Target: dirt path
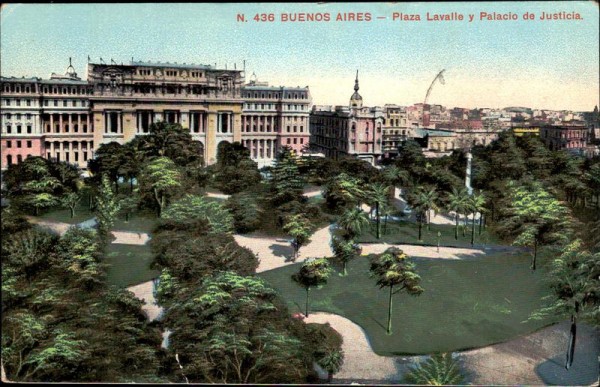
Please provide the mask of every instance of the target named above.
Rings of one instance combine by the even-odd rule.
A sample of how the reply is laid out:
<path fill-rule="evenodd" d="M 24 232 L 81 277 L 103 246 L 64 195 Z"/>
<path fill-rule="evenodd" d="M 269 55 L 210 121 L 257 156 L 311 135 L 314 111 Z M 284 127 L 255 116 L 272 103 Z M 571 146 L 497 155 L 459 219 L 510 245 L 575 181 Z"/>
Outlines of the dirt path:
<path fill-rule="evenodd" d="M 597 359 L 600 355 L 599 342 L 600 335 L 597 329 L 580 324 L 576 346 L 575 361 L 570 371 L 564 370 L 564 352 L 567 344 L 569 323 L 564 322 L 506 342 L 468 351 L 455 353 L 465 372 L 468 383 L 484 385 L 513 385 L 517 384 L 540 385 L 548 384 L 561 385 L 595 385 L 599 372 Z M 320 312 L 312 314 L 303 321 L 310 323 L 328 323 L 342 335 L 344 340 L 342 347 L 345 354 L 344 364 L 333 379 L 348 384 L 354 381 L 362 383 L 401 383 L 403 374 L 415 364 L 426 357 L 421 356 L 389 357 L 378 355 L 372 351 L 366 335 L 362 328 L 348 319 L 338 315 Z"/>
<path fill-rule="evenodd" d="M 262 272 L 295 263 L 289 259 L 294 252 L 290 244 L 289 239 L 273 237 L 267 237 L 256 234 L 249 234 L 247 235 L 234 235 L 235 240 L 240 246 L 247 247 L 259 257 L 260 262 L 256 272 Z M 308 245 L 300 248 L 299 257 L 295 262 L 300 262 L 307 258 L 331 256 L 332 254 L 330 243 L 331 236 L 329 225 L 318 230 L 312 235 L 311 240 Z"/>

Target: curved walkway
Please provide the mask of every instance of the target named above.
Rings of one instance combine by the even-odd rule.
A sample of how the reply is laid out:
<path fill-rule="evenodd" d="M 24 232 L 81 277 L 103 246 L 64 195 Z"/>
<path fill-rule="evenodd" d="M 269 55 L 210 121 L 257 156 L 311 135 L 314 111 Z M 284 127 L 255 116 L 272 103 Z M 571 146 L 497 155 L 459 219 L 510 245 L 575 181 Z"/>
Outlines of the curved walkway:
<path fill-rule="evenodd" d="M 598 365 L 597 358 L 600 354 L 598 343 L 600 336 L 597 329 L 580 324 L 576 346 L 575 361 L 570 371 L 566 371 L 563 365 L 569 326 L 567 321 L 528 335 L 516 338 L 507 342 L 467 351 L 455 353 L 462 365 L 469 383 L 488 385 L 513 385 L 517 384 L 540 385 L 547 384 L 570 385 L 594 385 L 598 376 Z M 402 377 L 412 366 L 427 357 L 424 356 L 386 357 L 373 352 L 363 329 L 351 321 L 339 315 L 319 312 L 310 315 L 303 320 L 307 323 L 329 323 L 344 339 L 342 347 L 345 355 L 344 362 L 339 372 L 333 377 L 340 382 L 349 383 L 353 381 L 372 383 L 382 382 L 397 383 L 402 382 Z"/>
<path fill-rule="evenodd" d="M 256 272 L 262 272 L 295 263 L 289 259 L 294 252 L 288 239 L 264 236 L 257 234 L 239 235 L 235 234 L 234 238 L 239 245 L 247 248 L 254 252 L 259 257 L 259 265 Z M 330 226 L 326 226 L 316 231 L 311 237 L 309 244 L 300 248 L 299 255 L 296 263 L 308 258 L 331 256 L 333 253 L 330 246 Z"/>

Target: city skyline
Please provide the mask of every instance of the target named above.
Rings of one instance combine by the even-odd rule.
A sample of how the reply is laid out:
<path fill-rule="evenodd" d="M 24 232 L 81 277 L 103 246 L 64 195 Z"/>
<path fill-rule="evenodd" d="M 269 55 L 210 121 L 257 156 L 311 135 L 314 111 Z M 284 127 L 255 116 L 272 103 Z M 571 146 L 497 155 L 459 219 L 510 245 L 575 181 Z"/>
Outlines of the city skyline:
<path fill-rule="evenodd" d="M 428 102 L 449 107 L 490 108 L 525 106 L 534 109 L 589 111 L 599 103 L 598 6 L 591 2 L 525 3 L 476 4 L 468 3 L 426 4 L 419 3 L 329 4 L 164 4 L 22 5 L 3 5 L 2 10 L 1 63 L 3 76 L 34 76 L 46 78 L 53 72 L 63 72 L 72 56 L 74 67 L 82 78 L 86 77 L 88 55 L 94 63 L 101 57 L 107 62 L 128 63 L 131 59 L 156 62 L 200 63 L 240 69 L 246 59 L 246 80 L 253 73 L 271 85 L 309 86 L 315 105 L 347 105 L 358 68 L 361 94 L 367 106 L 390 104 L 409 105 L 422 102 L 432 80 L 441 69 L 446 69 L 444 85 L 436 84 Z M 417 14 L 458 12 L 465 15 L 485 11 L 522 13 L 578 12 L 584 20 L 531 21 L 417 22 L 392 20 L 392 13 Z M 281 13 L 317 13 L 360 12 L 371 14 L 371 22 L 281 22 Z M 257 13 L 274 13 L 274 22 L 257 22 L 251 19 Z M 237 21 L 237 14 L 244 14 L 248 22 Z"/>

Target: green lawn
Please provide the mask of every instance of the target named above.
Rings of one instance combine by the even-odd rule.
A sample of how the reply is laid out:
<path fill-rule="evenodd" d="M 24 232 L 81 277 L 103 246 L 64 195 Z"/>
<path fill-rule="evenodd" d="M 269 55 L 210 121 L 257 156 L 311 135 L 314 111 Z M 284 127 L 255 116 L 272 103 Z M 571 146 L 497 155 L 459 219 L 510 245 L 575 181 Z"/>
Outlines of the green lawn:
<path fill-rule="evenodd" d="M 121 287 L 126 287 L 148 281 L 158 276 L 159 272 L 155 270 L 151 270 L 149 266 L 153 258 L 149 245 L 138 245 L 110 244 L 104 260 L 109 266 L 107 269 L 107 279 L 109 284 Z"/>
<path fill-rule="evenodd" d="M 508 340 L 517 336 L 532 332 L 553 322 L 549 320 L 523 323 L 534 310 L 542 305 L 540 298 L 548 291 L 542 283 L 543 269 L 533 272 L 529 269 L 530 257 L 526 255 L 494 256 L 477 259 L 453 260 L 416 259 L 417 271 L 422 279 L 423 294 L 415 298 L 402 293 L 394 296 L 392 336 L 386 335 L 388 289 L 379 289 L 368 273 L 369 264 L 367 257 L 361 257 L 348 264 L 348 276 L 332 275 L 327 285 L 319 289 L 311 290 L 311 311 L 325 311 L 345 316 L 359 325 L 365 330 L 375 352 L 381 355 L 426 354 L 480 347 Z M 299 269 L 299 263 L 258 274 L 274 287 L 287 303 L 291 313 L 304 312 L 305 290 L 291 281 L 290 276 Z"/>
<path fill-rule="evenodd" d="M 386 230 L 383 220 L 381 223 L 381 239 L 376 239 L 376 223 L 373 221 L 370 227 L 364 230 L 362 234 L 357 237 L 357 241 L 362 243 L 369 242 L 395 244 L 414 244 L 437 245 L 437 233 L 441 232 L 440 241 L 440 246 L 463 247 L 470 247 L 471 235 L 471 228 L 465 229 L 465 237 L 462 236 L 462 226 L 459 227 L 459 231 L 458 240 L 455 239 L 454 225 L 439 225 L 431 224 L 429 232 L 424 224 L 422 228 L 422 240 L 418 241 L 418 223 L 405 221 L 393 222 L 388 222 Z M 481 237 L 478 232 L 478 226 L 476 223 L 475 236 L 474 241 L 475 245 L 502 245 L 506 244 L 495 235 L 483 230 Z"/>

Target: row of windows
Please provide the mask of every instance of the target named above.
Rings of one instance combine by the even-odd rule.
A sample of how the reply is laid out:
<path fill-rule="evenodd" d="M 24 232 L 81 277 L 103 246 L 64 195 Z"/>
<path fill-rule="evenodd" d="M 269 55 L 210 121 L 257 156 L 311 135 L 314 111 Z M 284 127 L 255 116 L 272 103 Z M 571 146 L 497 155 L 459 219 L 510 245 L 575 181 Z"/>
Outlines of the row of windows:
<path fill-rule="evenodd" d="M 147 76 L 153 75 L 155 74 L 155 70 L 149 69 L 138 69 L 137 71 L 138 75 Z M 170 77 L 178 76 L 179 72 L 175 70 L 166 70 L 165 72 L 166 76 L 172 76 Z M 198 71 L 191 71 L 190 73 L 191 77 L 196 78 L 201 78 L 203 75 L 203 73 Z M 156 72 L 157 77 L 161 75 L 160 70 Z M 187 75 L 187 71 L 186 73 L 185 71 L 180 74 L 183 76 Z"/>
<path fill-rule="evenodd" d="M 16 148 L 22 148 L 22 141 L 20 140 L 16 140 L 15 142 Z M 8 148 L 12 148 L 13 143 L 9 140 L 10 141 L 6 141 L 6 147 Z M 32 148 L 32 141 L 27 140 L 26 143 L 26 147 L 28 148 Z"/>
<path fill-rule="evenodd" d="M 8 134 L 12 134 L 12 125 L 8 124 L 6 126 L 6 133 Z M 22 132 L 22 125 L 16 125 L 16 134 L 21 134 Z M 31 134 L 32 132 L 32 125 L 27 125 L 26 129 L 28 134 Z"/>
<path fill-rule="evenodd" d="M 62 100 L 62 106 L 64 107 L 71 106 L 75 107 L 79 106 L 84 107 L 88 105 L 88 101 L 84 100 Z M 4 99 L 4 106 L 11 106 L 11 99 Z M 26 98 L 25 102 L 25 106 L 32 106 L 32 100 Z M 44 99 L 43 106 L 49 106 L 51 100 Z M 15 99 L 15 106 L 22 106 L 20 99 Z M 59 100 L 52 100 L 53 106 L 57 107 L 59 104 Z"/>
<path fill-rule="evenodd" d="M 260 92 L 262 93 L 254 92 L 246 92 L 243 96 L 247 98 L 260 98 L 267 99 L 278 98 L 280 97 L 280 93 L 270 93 Z M 308 95 L 304 93 L 288 93 L 284 94 L 284 99 L 308 99 Z"/>
<path fill-rule="evenodd" d="M 291 138 L 287 138 L 286 144 L 290 145 L 291 143 L 292 138 L 291 140 Z M 297 140 L 299 139 L 297 138 L 293 138 L 293 144 L 298 144 Z M 304 144 L 304 138 L 300 138 L 299 140 L 300 140 L 299 144 Z"/>
<path fill-rule="evenodd" d="M 21 113 L 17 113 L 16 115 L 15 113 L 15 119 L 19 121 L 20 120 L 22 120 L 22 115 Z M 5 115 L 5 119 L 7 120 L 11 120 L 12 118 L 12 114 L 10 113 L 6 113 Z M 32 114 L 25 114 L 26 120 L 30 121 L 32 118 Z"/>
<path fill-rule="evenodd" d="M 43 86 L 42 91 L 45 95 L 50 93 L 55 94 L 80 95 L 91 94 L 92 90 L 86 86 L 84 87 L 71 87 L 47 86 Z M 6 83 L 3 89 L 5 93 L 15 92 L 18 93 L 23 92 L 25 93 L 36 92 L 34 87 L 31 85 L 26 85 L 24 86 Z"/>

